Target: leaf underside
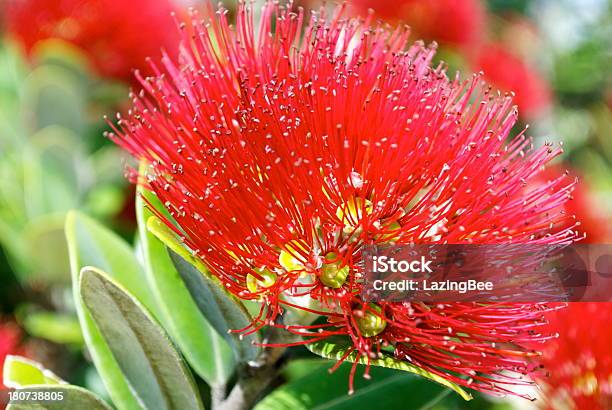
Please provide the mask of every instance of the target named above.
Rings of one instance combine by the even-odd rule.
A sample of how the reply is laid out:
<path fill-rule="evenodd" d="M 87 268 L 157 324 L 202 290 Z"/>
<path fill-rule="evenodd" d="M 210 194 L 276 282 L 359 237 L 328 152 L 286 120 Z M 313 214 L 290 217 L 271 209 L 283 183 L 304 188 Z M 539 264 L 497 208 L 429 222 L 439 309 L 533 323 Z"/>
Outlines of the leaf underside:
<path fill-rule="evenodd" d="M 89 267 L 82 270 L 80 285 L 81 297 L 118 364 L 125 378 L 146 409 L 161 410 L 203 409 L 195 384 L 184 362 L 163 330 L 135 298 L 101 271 Z"/>

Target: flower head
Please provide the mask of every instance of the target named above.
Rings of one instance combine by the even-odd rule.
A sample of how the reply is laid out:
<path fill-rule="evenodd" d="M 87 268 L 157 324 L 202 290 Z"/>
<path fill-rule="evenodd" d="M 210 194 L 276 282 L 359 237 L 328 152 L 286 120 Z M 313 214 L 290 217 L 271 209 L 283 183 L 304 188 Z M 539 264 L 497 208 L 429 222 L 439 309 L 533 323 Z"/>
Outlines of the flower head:
<path fill-rule="evenodd" d="M 160 197 L 175 221 L 163 220 L 232 292 L 243 299 L 261 299 L 263 308 L 253 327 L 280 326 L 305 338 L 300 344 L 342 335 L 352 340 L 352 351 L 369 359 L 390 346 L 398 359 L 413 362 L 448 379 L 484 391 L 502 393 L 513 383 L 523 383 L 502 375 L 506 370 L 529 373 L 532 351 L 523 347 L 525 341 L 545 341 L 547 336 L 540 333 L 543 305 L 416 304 L 366 303 L 359 298 L 362 245 L 382 243 L 568 243 L 574 238 L 573 226 L 557 229 L 569 217 L 557 211 L 568 198 L 572 183 L 562 176 L 527 191 L 527 184 L 546 163 L 561 152 L 549 145 L 535 151 L 524 134 L 509 138 L 518 113 L 510 97 L 490 93 L 477 75 L 469 81 L 449 80 L 442 67 L 429 66 L 435 50 L 420 43 L 408 45 L 408 31 L 371 25 L 371 16 L 364 21 L 344 18 L 342 5 L 330 16 L 315 13 L 306 24 L 304 13 L 266 1 L 259 27 L 254 26 L 252 9 L 240 5 L 235 28 L 229 25 L 223 8 L 206 20 L 195 14 L 189 36 L 185 34 L 178 62 L 165 56 L 154 77 L 139 77 L 144 90 L 133 95 L 133 107 L 110 136 L 121 146 L 149 164 L 145 183 Z M 311 325 L 276 325 L 277 316 L 290 306 L 323 315 L 327 321 Z"/>
<path fill-rule="evenodd" d="M 171 16 L 173 6 L 170 0 L 158 0 L 154 1 L 138 0 L 125 1 L 115 0 L 7 0 L 3 10 L 8 31 L 24 45 L 27 50 L 31 50 L 39 41 L 51 38 L 62 39 L 75 45 L 84 51 L 100 74 L 117 79 L 131 79 L 133 68 L 146 68 L 145 58 L 159 56 L 161 48 L 165 48 L 170 52 L 175 52 L 178 39 L 174 22 Z"/>
<path fill-rule="evenodd" d="M 571 303 L 567 308 L 547 315 L 550 329 L 557 332 L 559 336 L 555 341 L 546 345 L 541 361 L 548 371 L 547 376 L 541 378 L 547 405 L 556 409 L 587 409 L 600 410 L 609 409 L 612 404 L 612 355 L 610 349 L 612 334 L 609 324 L 612 319 L 612 303 L 577 302 Z"/>

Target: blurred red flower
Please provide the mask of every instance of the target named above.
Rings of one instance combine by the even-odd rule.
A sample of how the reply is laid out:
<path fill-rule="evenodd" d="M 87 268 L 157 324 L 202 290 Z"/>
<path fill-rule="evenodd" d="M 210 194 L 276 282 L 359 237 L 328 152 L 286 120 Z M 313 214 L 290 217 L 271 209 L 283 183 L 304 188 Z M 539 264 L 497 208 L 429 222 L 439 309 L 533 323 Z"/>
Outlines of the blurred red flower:
<path fill-rule="evenodd" d="M 115 0 L 6 0 L 4 9 L 5 23 L 9 32 L 23 44 L 29 52 L 39 41 L 51 38 L 57 38 L 70 42 L 83 50 L 101 75 L 122 80 L 132 80 L 132 68 L 146 68 L 145 59 L 149 57 L 155 58 L 159 56 L 161 47 L 173 54 L 177 49 L 179 34 L 171 15 L 174 8 L 170 0 L 131 0 L 127 1 Z"/>
<path fill-rule="evenodd" d="M 572 200 L 568 201 L 565 206 L 568 213 L 575 215 L 580 224 L 578 231 L 586 233 L 586 238 L 580 243 L 602 244 L 611 243 L 612 241 L 610 230 L 611 223 L 606 218 L 600 205 L 596 203 L 591 191 L 586 181 L 582 180 L 576 187 L 572 194 Z"/>
<path fill-rule="evenodd" d="M 22 334 L 17 325 L 11 322 L 0 322 L 0 390 L 3 386 L 3 369 L 5 357 L 11 354 L 20 354 L 22 351 L 20 344 Z"/>
<path fill-rule="evenodd" d="M 406 23 L 411 27 L 412 37 L 429 41 L 434 41 L 447 45 L 472 48 L 481 41 L 484 36 L 486 28 L 486 8 L 483 2 L 479 0 L 406 0 L 402 1 L 392 0 L 354 0 L 350 3 L 362 12 L 370 8 L 374 10 L 376 16 L 391 23 Z"/>
<path fill-rule="evenodd" d="M 549 409 L 604 410 L 612 409 L 612 350 L 610 345 L 612 338 L 612 303 L 599 303 L 595 302 L 581 303 L 570 303 L 567 308 L 548 313 L 549 328 L 558 333 L 559 337 L 545 346 L 541 362 L 548 373 L 546 377 L 539 379 L 544 389 L 545 404 Z"/>
<path fill-rule="evenodd" d="M 565 164 L 560 164 L 546 168 L 538 177 L 540 183 L 544 183 L 558 177 L 558 175 L 564 172 L 571 176 L 578 177 L 580 181 L 575 187 L 571 194 L 571 199 L 564 204 L 563 211 L 570 216 L 574 216 L 580 225 L 576 227 L 580 235 L 585 234 L 586 236 L 579 243 L 601 244 L 612 243 L 612 236 L 610 230 L 611 222 L 607 220 L 602 207 L 594 201 L 593 192 L 586 181 L 580 177 L 578 171 Z M 566 228 L 573 224 L 569 218 L 566 223 Z"/>
<path fill-rule="evenodd" d="M 508 47 L 500 43 L 487 43 L 476 50 L 472 59 L 473 71 L 483 70 L 485 80 L 495 87 L 506 92 L 515 92 L 514 100 L 524 114 L 529 117 L 537 116 L 551 105 L 551 91 L 545 79 L 532 67 L 516 55 L 508 51 Z"/>

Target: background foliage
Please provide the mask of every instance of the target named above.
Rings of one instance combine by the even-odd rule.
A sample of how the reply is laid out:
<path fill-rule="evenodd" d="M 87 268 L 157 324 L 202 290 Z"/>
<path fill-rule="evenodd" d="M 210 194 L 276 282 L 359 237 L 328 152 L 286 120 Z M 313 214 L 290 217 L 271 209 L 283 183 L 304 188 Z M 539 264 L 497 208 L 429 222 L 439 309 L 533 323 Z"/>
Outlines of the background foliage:
<path fill-rule="evenodd" d="M 131 76 L 105 76 L 90 51 L 61 38 L 44 39 L 26 51 L 4 13 L 0 44 L 0 363 L 7 353 L 23 355 L 46 365 L 15 359 L 8 366 L 13 386 L 52 385 L 64 380 L 71 384 L 61 385 L 75 405 L 103 409 L 108 407 L 99 398 L 123 403 L 120 408 L 140 408 L 139 400 L 148 408 L 201 408 L 215 402 L 219 387 L 233 383 L 238 368 L 256 357 L 257 349 L 222 330 L 244 327 L 249 308 L 229 299 L 207 276 L 196 275 L 185 255 L 167 254 L 165 245 L 172 249 L 172 239 L 155 230 L 152 214 L 123 178 L 125 158 L 102 134 L 109 128 L 103 117 L 126 108 Z M 450 72 L 484 70 L 494 87 L 516 91 L 518 101 L 539 101 L 521 112 L 521 121 L 539 141 L 564 140 L 566 152 L 558 165 L 581 178 L 582 188 L 577 191 L 572 211 L 582 220 L 588 241 L 603 243 L 612 241 L 612 78 L 611 74 L 612 4 L 609 0 L 511 0 L 481 2 L 486 18 L 461 24 L 475 24 L 477 39 L 467 43 L 440 40 L 440 58 L 448 63 Z M 330 364 L 300 347 L 291 349 L 283 360 L 282 376 L 255 409 L 317 409 L 404 408 L 408 397 L 412 408 L 457 409 L 469 408 L 488 409 L 522 408 L 528 404 L 511 399 L 491 399 L 478 395 L 468 404 L 438 385 L 421 378 L 383 368 L 372 369 L 372 380 L 358 380 L 356 395 L 346 396 L 347 364 L 329 376 Z M 379 17 L 412 23 L 428 41 L 436 39 L 430 25 L 458 24 L 453 21 L 426 20 L 434 13 L 401 16 L 394 2 L 380 0 L 375 4 L 395 11 Z M 184 1 L 172 5 L 180 13 L 186 12 Z M 124 380 L 137 387 L 137 401 Z M 85 266 L 96 266 L 99 270 L 80 270 Z M 152 202 L 156 200 L 145 192 L 140 192 Z"/>

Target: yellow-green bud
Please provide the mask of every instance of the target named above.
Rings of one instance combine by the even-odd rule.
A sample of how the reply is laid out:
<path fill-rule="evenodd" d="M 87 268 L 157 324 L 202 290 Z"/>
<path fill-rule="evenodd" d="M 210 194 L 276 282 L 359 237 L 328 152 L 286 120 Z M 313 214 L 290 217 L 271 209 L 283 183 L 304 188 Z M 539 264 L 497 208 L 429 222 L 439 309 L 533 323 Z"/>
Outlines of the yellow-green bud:
<path fill-rule="evenodd" d="M 255 275 L 251 274 L 247 274 L 246 280 L 246 284 L 249 291 L 253 292 L 257 292 L 262 288 L 268 288 L 275 284 L 277 276 L 273 272 L 266 268 L 261 269 L 259 268 L 253 270 L 263 279 L 258 279 Z"/>
<path fill-rule="evenodd" d="M 325 262 L 320 270 L 320 281 L 325 285 L 332 288 L 340 288 L 346 282 L 350 269 L 348 265 L 342 266 L 342 261 L 339 259 L 337 254 L 333 252 L 329 252 L 325 257 Z"/>
<path fill-rule="evenodd" d="M 382 310 L 379 306 L 373 303 L 368 303 L 368 310 L 364 310 L 363 315 L 356 318 L 356 322 L 359 329 L 361 333 L 364 337 L 372 337 L 377 335 L 381 333 L 385 330 L 387 323 L 380 315 Z"/>
<path fill-rule="evenodd" d="M 293 256 L 299 254 L 298 250 L 304 251 L 305 247 L 297 240 L 293 240 L 286 245 L 285 249 L 281 250 L 279 257 L 279 262 L 282 267 L 289 272 L 303 270 L 304 267 L 301 261 Z"/>

